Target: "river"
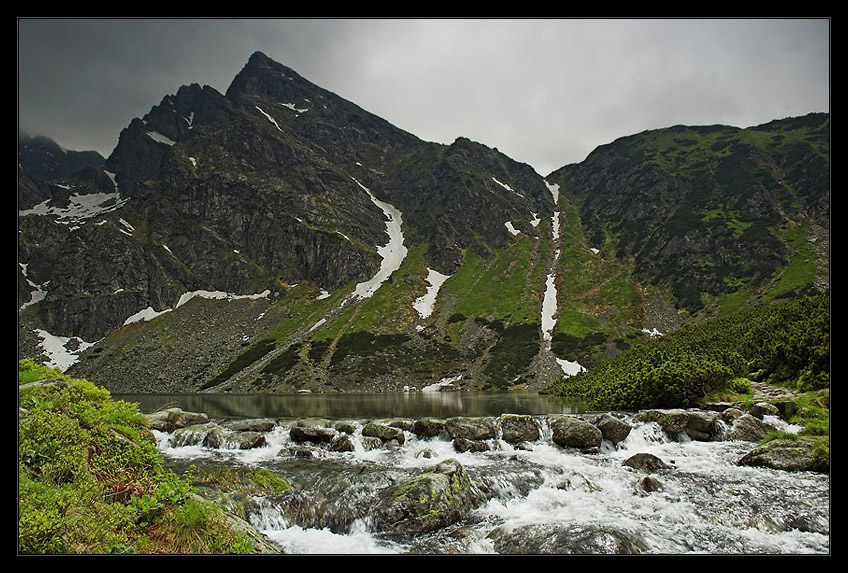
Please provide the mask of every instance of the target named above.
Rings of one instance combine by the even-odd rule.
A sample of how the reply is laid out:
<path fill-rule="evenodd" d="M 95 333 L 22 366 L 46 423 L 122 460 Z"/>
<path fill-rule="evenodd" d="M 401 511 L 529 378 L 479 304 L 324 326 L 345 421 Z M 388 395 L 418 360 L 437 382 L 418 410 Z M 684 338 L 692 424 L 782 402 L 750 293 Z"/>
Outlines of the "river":
<path fill-rule="evenodd" d="M 169 434 L 157 433 L 159 446 L 167 462 L 175 466 L 268 468 L 292 482 L 292 491 L 276 498 L 256 499 L 250 521 L 289 554 L 468 554 L 581 552 L 610 553 L 626 549 L 649 554 L 746 554 L 830 554 L 830 480 L 829 475 L 738 466 L 735 462 L 754 447 L 753 443 L 736 441 L 693 441 L 665 435 L 656 424 L 635 422 L 629 437 L 615 446 L 605 440 L 599 453 L 583 454 L 557 446 L 550 439 L 549 416 L 565 413 L 592 415 L 578 405 L 533 394 L 478 395 L 463 393 L 411 393 L 403 395 L 187 396 L 114 396 L 139 402 L 143 411 L 176 404 L 188 410 L 207 412 L 212 417 L 277 417 L 280 425 L 266 434 L 267 446 L 251 450 L 211 449 L 198 446 L 171 447 Z M 487 491 L 487 500 L 458 524 L 410 539 L 387 538 L 370 529 L 366 507 L 379 487 L 422 472 L 447 457 L 459 460 L 473 481 Z M 445 436 L 423 439 L 408 431 L 403 445 L 395 449 L 367 449 L 359 432 L 368 418 L 494 416 L 509 412 L 531 414 L 539 421 L 543 435 L 527 447 L 515 447 L 499 439 L 490 440 L 490 451 L 459 453 Z M 338 453 L 318 448 L 309 459 L 293 455 L 288 428 L 294 420 L 312 416 L 353 422 L 355 451 Z M 646 475 L 622 464 L 635 453 L 654 453 L 671 468 L 651 473 L 660 488 L 649 492 L 639 484 Z"/>

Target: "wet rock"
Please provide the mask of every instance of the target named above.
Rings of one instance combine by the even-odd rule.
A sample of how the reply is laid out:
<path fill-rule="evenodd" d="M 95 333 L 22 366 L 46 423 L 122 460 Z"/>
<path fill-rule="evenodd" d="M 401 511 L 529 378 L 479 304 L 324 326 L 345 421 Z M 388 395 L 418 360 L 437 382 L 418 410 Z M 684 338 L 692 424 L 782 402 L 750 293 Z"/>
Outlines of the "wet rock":
<path fill-rule="evenodd" d="M 744 412 L 738 408 L 732 407 L 728 408 L 720 413 L 720 417 L 722 421 L 728 424 L 734 424 L 735 420 L 742 416 Z"/>
<path fill-rule="evenodd" d="M 205 447 L 216 449 L 220 448 L 224 445 L 225 437 L 225 429 L 219 426 L 215 426 L 210 428 L 205 437 L 202 443 Z"/>
<path fill-rule="evenodd" d="M 461 453 L 470 452 L 478 452 L 489 451 L 489 446 L 485 441 L 479 440 L 471 440 L 464 438 L 457 438 L 453 440 L 453 446 L 456 451 Z"/>
<path fill-rule="evenodd" d="M 298 422 L 290 428 L 290 438 L 294 441 L 299 443 L 308 442 L 317 444 L 330 442 L 338 434 L 334 429 L 308 423 L 309 422 Z"/>
<path fill-rule="evenodd" d="M 640 486 L 644 492 L 650 493 L 661 490 L 662 486 L 658 479 L 652 476 L 644 476 L 640 481 Z"/>
<path fill-rule="evenodd" d="M 353 422 L 346 421 L 335 422 L 333 428 L 339 432 L 345 433 L 350 435 L 354 434 L 356 430 L 356 426 Z"/>
<path fill-rule="evenodd" d="M 589 422 L 575 416 L 562 416 L 552 420 L 551 424 L 552 432 L 552 440 L 560 446 L 576 448 L 585 453 L 597 452 L 601 444 L 603 437 L 601 431 Z"/>
<path fill-rule="evenodd" d="M 665 432 L 671 436 L 675 436 L 685 431 L 687 425 L 689 421 L 689 414 L 685 411 L 681 409 L 659 410 L 647 410 L 640 412 L 637 416 L 637 420 L 644 422 L 656 422 Z"/>
<path fill-rule="evenodd" d="M 502 554 L 572 554 L 576 555 L 621 554 L 638 554 L 647 549 L 647 545 L 630 534 L 610 528 L 603 527 L 527 525 L 505 532 L 498 529 L 490 534 L 496 552 Z"/>
<path fill-rule="evenodd" d="M 412 431 L 413 426 L 414 424 L 413 420 L 407 419 L 397 419 L 389 422 L 385 425 L 405 431 Z"/>
<path fill-rule="evenodd" d="M 243 450 L 252 449 L 264 446 L 268 443 L 267 442 L 264 434 L 260 432 L 246 431 L 242 432 L 230 432 L 225 435 L 225 443 L 228 445 L 233 445 L 239 449 Z"/>
<path fill-rule="evenodd" d="M 829 453 L 826 448 L 820 447 L 814 438 L 802 436 L 774 439 L 757 447 L 738 461 L 738 465 L 761 467 L 790 471 L 810 471 L 822 473 L 829 473 Z"/>
<path fill-rule="evenodd" d="M 500 417 L 500 425 L 503 440 L 511 444 L 516 444 L 522 442 L 531 442 L 536 441 L 539 437 L 539 426 L 533 416 L 527 415 L 505 414 Z"/>
<path fill-rule="evenodd" d="M 423 474 L 404 481 L 395 486 L 386 489 L 381 495 L 374 513 L 374 519 L 378 530 L 390 535 L 413 535 L 436 530 L 461 520 L 472 508 L 477 500 L 466 471 L 456 460 L 449 459 L 440 463 Z"/>
<path fill-rule="evenodd" d="M 694 440 L 703 441 L 710 441 L 717 435 L 717 428 L 716 424 L 719 419 L 719 414 L 715 412 L 702 410 L 687 410 L 688 418 L 685 430 L 686 434 Z"/>
<path fill-rule="evenodd" d="M 780 412 L 777 407 L 772 404 L 765 402 L 760 402 L 753 405 L 749 410 L 750 415 L 761 420 L 767 415 L 774 416 L 780 416 Z"/>
<path fill-rule="evenodd" d="M 632 426 L 610 414 L 604 414 L 595 422 L 595 426 L 601 431 L 603 438 L 615 444 L 617 444 L 627 438 L 632 430 Z"/>
<path fill-rule="evenodd" d="M 174 434 L 170 442 L 173 447 L 180 447 L 202 445 L 206 445 L 209 447 L 217 447 L 205 443 L 208 435 L 212 432 L 222 433 L 222 428 L 213 422 L 207 422 L 202 424 L 196 424 L 177 429 Z M 214 444 L 214 439 L 210 442 Z"/>
<path fill-rule="evenodd" d="M 228 420 L 222 424 L 225 428 L 236 431 L 270 432 L 277 426 L 275 419 L 265 418 L 257 418 L 255 419 L 250 419 Z"/>
<path fill-rule="evenodd" d="M 481 417 L 480 418 L 458 417 L 447 419 L 445 429 L 452 439 L 461 438 L 472 440 L 481 440 L 494 439 L 496 436 L 496 427 L 494 419 Z"/>
<path fill-rule="evenodd" d="M 787 421 L 798 411 L 798 407 L 796 402 L 792 400 L 781 400 L 773 402 L 773 404 L 778 410 L 781 418 Z"/>
<path fill-rule="evenodd" d="M 743 441 L 758 442 L 765 437 L 768 432 L 774 429 L 774 427 L 749 414 L 744 414 L 735 420 L 729 434 L 729 439 Z"/>
<path fill-rule="evenodd" d="M 387 425 L 374 422 L 370 422 L 362 429 L 362 436 L 367 437 L 375 437 L 385 442 L 392 440 L 396 440 L 399 444 L 403 444 L 405 440 L 405 436 L 403 430 L 398 428 Z"/>
<path fill-rule="evenodd" d="M 171 408 L 164 410 L 152 413 L 145 416 L 150 424 L 151 429 L 169 433 L 173 432 L 178 429 L 192 425 L 208 423 L 209 419 L 205 413 L 186 412 L 179 408 Z"/>
<path fill-rule="evenodd" d="M 329 446 L 329 450 L 336 452 L 351 452 L 355 450 L 355 447 L 352 439 L 350 435 L 346 433 L 342 433 L 333 438 Z"/>
<path fill-rule="evenodd" d="M 670 468 L 661 459 L 654 455 L 649 453 L 639 453 L 632 456 L 623 462 L 624 465 L 641 471 L 652 472 Z"/>
<path fill-rule="evenodd" d="M 428 438 L 438 436 L 445 428 L 445 421 L 432 418 L 419 418 L 414 421 L 412 431 L 414 433 L 421 438 Z"/>

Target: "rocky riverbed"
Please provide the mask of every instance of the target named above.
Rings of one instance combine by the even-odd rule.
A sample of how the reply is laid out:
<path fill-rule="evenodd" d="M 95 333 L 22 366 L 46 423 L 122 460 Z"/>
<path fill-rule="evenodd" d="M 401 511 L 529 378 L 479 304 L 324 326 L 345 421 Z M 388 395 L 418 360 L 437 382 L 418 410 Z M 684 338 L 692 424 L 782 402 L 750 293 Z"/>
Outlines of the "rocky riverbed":
<path fill-rule="evenodd" d="M 170 464 L 232 469 L 264 467 L 288 481 L 292 487 L 272 496 L 244 498 L 230 504 L 286 553 L 813 553 L 829 553 L 829 466 L 806 449 L 802 437 L 762 449 L 756 444 L 770 429 L 798 430 L 787 424 L 794 402 L 780 400 L 743 410 L 729 403 L 696 410 L 651 410 L 634 413 L 535 416 L 506 414 L 499 416 L 402 419 L 297 419 L 209 420 L 205 415 L 172 409 L 148 415 L 162 451 Z"/>

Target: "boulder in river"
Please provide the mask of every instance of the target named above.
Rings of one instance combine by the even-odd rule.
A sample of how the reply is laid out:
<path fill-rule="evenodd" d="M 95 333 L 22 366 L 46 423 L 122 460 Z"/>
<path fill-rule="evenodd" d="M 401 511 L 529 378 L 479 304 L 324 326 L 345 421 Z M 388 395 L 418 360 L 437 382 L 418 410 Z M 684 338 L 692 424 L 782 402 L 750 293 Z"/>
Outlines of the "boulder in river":
<path fill-rule="evenodd" d="M 601 431 L 603 438 L 615 444 L 617 444 L 627 438 L 631 432 L 632 426 L 612 414 L 605 414 L 595 421 L 595 426 Z"/>
<path fill-rule="evenodd" d="M 670 468 L 661 459 L 654 455 L 649 453 L 637 453 L 623 462 L 624 465 L 642 471 L 651 472 Z"/>
<path fill-rule="evenodd" d="M 316 424 L 301 421 L 290 427 L 290 438 L 297 443 L 309 442 L 314 444 L 329 443 L 337 434 L 336 430 Z"/>
<path fill-rule="evenodd" d="M 744 414 L 734 421 L 728 437 L 732 440 L 736 440 L 758 442 L 765 437 L 767 433 L 775 428 L 760 419 L 750 414 Z"/>
<path fill-rule="evenodd" d="M 761 420 L 767 415 L 774 416 L 780 416 L 780 412 L 776 406 L 767 402 L 759 402 L 750 407 L 749 412 L 751 415 Z"/>
<path fill-rule="evenodd" d="M 601 431 L 592 424 L 587 421 L 575 416 L 561 416 L 551 420 L 552 440 L 560 446 L 576 448 L 582 452 L 589 453 L 596 452 L 599 450 L 603 437 Z"/>
<path fill-rule="evenodd" d="M 150 424 L 151 429 L 171 433 L 178 429 L 193 425 L 206 423 L 209 421 L 208 416 L 204 413 L 188 412 L 176 407 L 174 407 L 152 413 L 145 416 Z"/>
<path fill-rule="evenodd" d="M 426 417 L 414 420 L 411 431 L 421 438 L 430 438 L 438 436 L 445 428 L 445 421 L 434 418 Z"/>
<path fill-rule="evenodd" d="M 685 411 L 681 409 L 672 409 L 666 410 L 656 409 L 640 411 L 635 418 L 642 422 L 655 422 L 670 436 L 675 437 L 686 430 L 686 427 L 689 421 L 689 414 Z"/>
<path fill-rule="evenodd" d="M 379 530 L 390 535 L 414 535 L 429 532 L 446 526 L 463 519 L 476 503 L 475 494 L 466 471 L 459 462 L 448 458 L 422 474 L 404 481 L 385 490 L 381 495 L 374 513 L 374 519 Z"/>
<path fill-rule="evenodd" d="M 471 440 L 481 440 L 494 439 L 497 433 L 494 419 L 487 417 L 455 417 L 447 420 L 445 426 L 446 430 L 452 439 L 461 438 L 465 438 Z"/>
<path fill-rule="evenodd" d="M 399 444 L 403 444 L 405 440 L 404 430 L 396 427 L 374 422 L 372 421 L 365 425 L 362 430 L 362 436 L 369 437 L 374 437 L 378 438 L 384 442 L 395 440 Z"/>
<path fill-rule="evenodd" d="M 814 438 L 806 436 L 795 436 L 771 440 L 757 447 L 739 460 L 738 465 L 765 467 L 788 471 L 810 471 L 822 473 L 829 473 L 830 466 L 829 459 L 829 453 L 826 448 L 820 447 Z"/>
<path fill-rule="evenodd" d="M 523 442 L 533 442 L 538 440 L 540 434 L 539 430 L 539 426 L 533 417 L 529 415 L 504 414 L 500 416 L 500 423 L 502 439 L 511 444 L 515 444 Z"/>

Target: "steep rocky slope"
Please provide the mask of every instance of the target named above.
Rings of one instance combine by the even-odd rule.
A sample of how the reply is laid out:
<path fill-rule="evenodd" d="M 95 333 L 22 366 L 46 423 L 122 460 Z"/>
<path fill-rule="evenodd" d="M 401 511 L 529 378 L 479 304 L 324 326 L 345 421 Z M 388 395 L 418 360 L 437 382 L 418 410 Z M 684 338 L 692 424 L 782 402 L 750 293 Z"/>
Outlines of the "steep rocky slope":
<path fill-rule="evenodd" d="M 56 345 L 73 354 L 71 372 L 120 392 L 356 391 L 418 389 L 438 382 L 464 388 L 538 387 L 640 341 L 655 329 L 669 332 L 703 309 L 731 309 L 763 296 L 788 296 L 828 281 L 811 260 L 827 260 L 829 135 L 827 115 L 781 121 L 754 129 L 677 127 L 623 139 L 598 149 L 582 164 L 565 167 L 545 178 L 492 148 L 461 137 L 449 146 L 423 141 L 306 80 L 288 68 L 256 52 L 223 94 L 207 86 L 185 85 L 128 125 L 104 166 L 48 178 L 23 172 L 19 179 L 19 354 L 50 359 Z"/>

